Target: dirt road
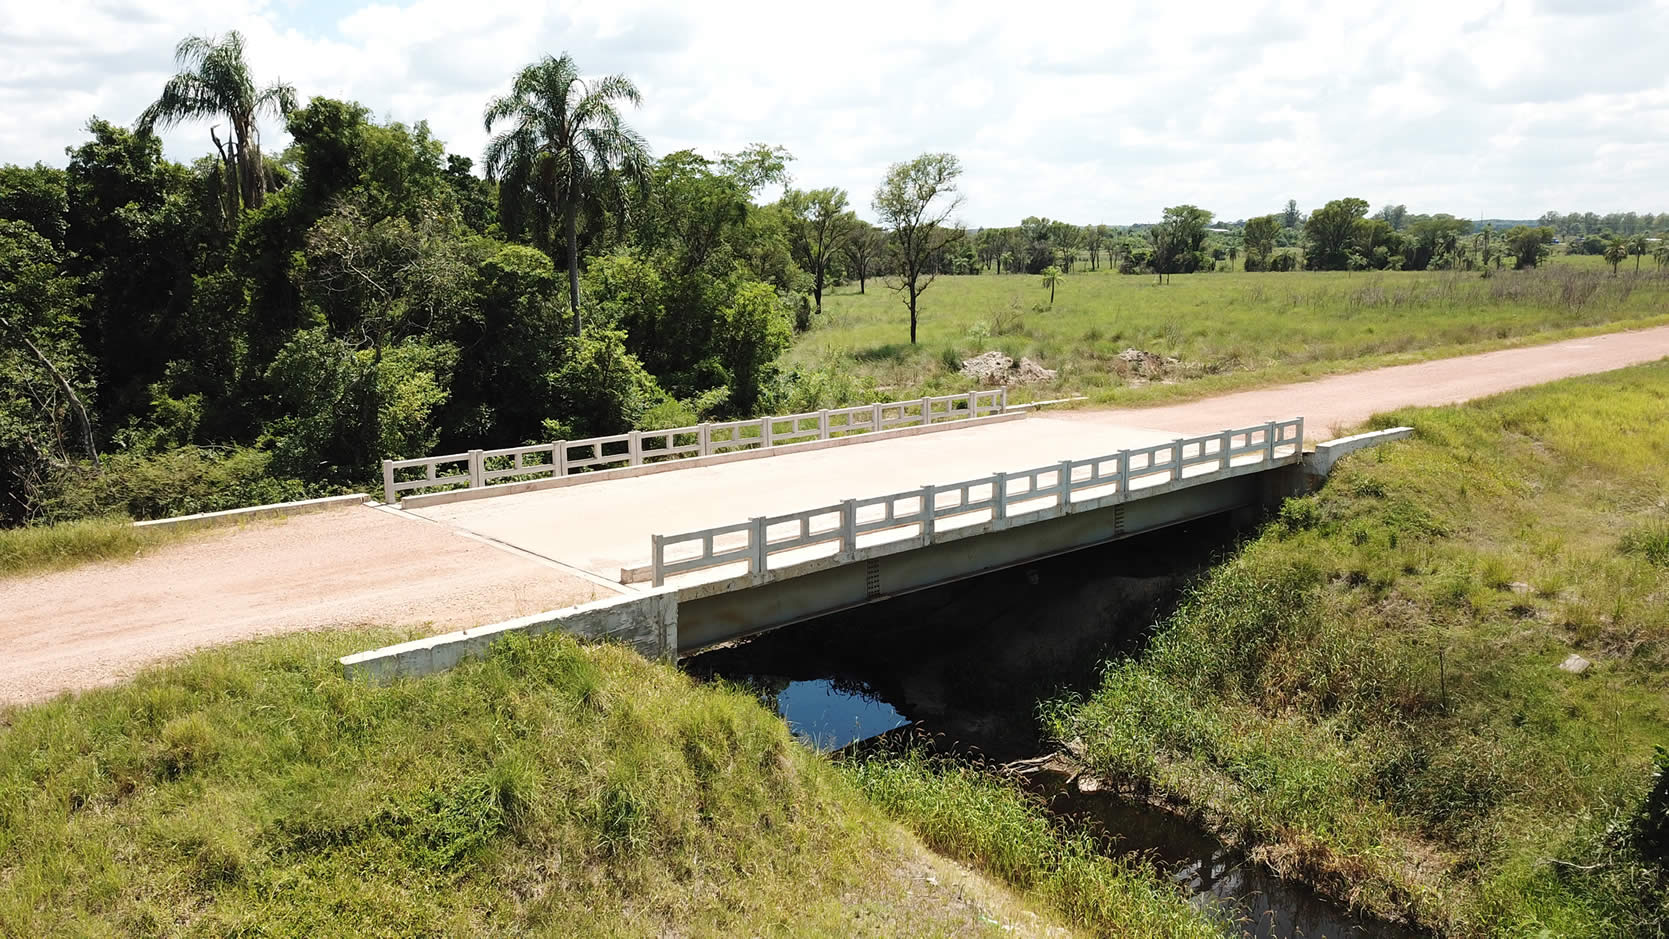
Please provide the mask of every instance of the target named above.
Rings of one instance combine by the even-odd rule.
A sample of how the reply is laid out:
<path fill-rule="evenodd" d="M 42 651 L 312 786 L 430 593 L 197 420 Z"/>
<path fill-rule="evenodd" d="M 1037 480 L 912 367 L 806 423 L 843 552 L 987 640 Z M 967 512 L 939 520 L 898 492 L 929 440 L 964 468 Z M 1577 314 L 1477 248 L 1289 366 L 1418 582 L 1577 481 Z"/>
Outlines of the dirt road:
<path fill-rule="evenodd" d="M 368 625 L 433 624 L 436 632 L 483 624 L 602 597 L 607 589 L 433 525 L 368 508 L 354 507 L 197 535 L 131 561 L 99 563 L 32 577 L 0 580 L 0 705 L 44 697 L 59 691 L 116 681 L 139 666 L 213 644 L 302 629 Z"/>
<path fill-rule="evenodd" d="M 654 526 L 665 522 L 665 506 L 689 507 L 699 478 L 727 472 L 721 465 L 597 486 L 664 487 L 663 495 L 637 501 L 642 518 L 632 520 L 563 503 L 589 486 L 484 500 L 429 521 L 370 508 L 346 509 L 192 537 L 126 563 L 102 563 L 34 577 L 0 580 L 0 705 L 116 680 L 140 666 L 211 644 L 302 629 L 368 624 L 432 624 L 436 633 L 603 597 L 609 588 L 521 555 L 467 537 L 445 523 L 468 528 L 474 516 L 497 517 L 517 504 L 550 503 L 561 517 L 532 526 L 547 536 L 556 524 L 602 544 L 628 523 Z M 1197 433 L 1303 414 L 1312 440 L 1361 421 L 1377 411 L 1409 405 L 1445 404 L 1574 375 L 1603 371 L 1669 356 L 1669 326 L 1339 376 L 1152 409 L 1052 412 L 1049 419 L 1101 423 L 1110 435 L 1117 426 Z M 907 485 L 930 481 L 935 463 L 987 430 L 958 431 L 731 465 L 738 479 L 807 458 L 835 464 L 860 455 L 878 468 L 896 453 L 909 468 Z M 835 473 L 842 488 L 879 471 L 861 467 Z M 772 482 L 731 487 L 769 496 Z M 648 534 L 628 531 L 632 544 L 645 545 Z M 989 428 L 995 441 L 1015 426 Z M 941 450 L 922 454 L 938 440 Z"/>
<path fill-rule="evenodd" d="M 1406 406 L 1449 404 L 1578 375 L 1612 370 L 1669 356 L 1669 326 L 1665 326 L 1367 371 L 1219 396 L 1187 403 L 1150 408 L 1064 412 L 1083 420 L 1109 424 L 1160 427 L 1186 433 L 1202 433 L 1278 418 L 1304 416 L 1307 437 L 1313 440 L 1330 438 L 1333 430 L 1357 426 L 1373 414 Z"/>

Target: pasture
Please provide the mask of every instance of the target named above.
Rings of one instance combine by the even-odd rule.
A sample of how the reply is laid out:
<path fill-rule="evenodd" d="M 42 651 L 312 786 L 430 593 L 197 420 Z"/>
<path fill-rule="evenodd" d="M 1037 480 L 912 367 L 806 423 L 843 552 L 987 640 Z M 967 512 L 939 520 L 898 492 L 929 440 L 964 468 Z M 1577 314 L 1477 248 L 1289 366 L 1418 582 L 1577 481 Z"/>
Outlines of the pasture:
<path fill-rule="evenodd" d="M 1052 307 L 1040 276 L 988 274 L 940 277 L 923 296 L 919 344 L 909 345 L 907 313 L 899 295 L 875 277 L 861 295 L 853 283 L 826 294 L 824 312 L 788 353 L 786 363 L 804 373 L 821 374 L 828 403 L 873 393 L 896 398 L 966 390 L 974 383 L 958 373 L 960 361 L 991 349 L 1059 371 L 1055 381 L 1014 389 L 1012 400 L 1043 399 L 1082 393 L 1101 403 L 1129 404 L 1196 396 L 1290 380 L 1669 322 L 1669 278 L 1651 273 L 1613 275 L 1595 258 L 1564 258 L 1540 270 L 1479 273 L 1401 272 L 1209 273 L 1178 275 L 1161 287 L 1152 276 L 1081 272 L 1061 277 Z M 1163 365 L 1133 366 L 1119 356 L 1130 348 L 1153 354 Z"/>

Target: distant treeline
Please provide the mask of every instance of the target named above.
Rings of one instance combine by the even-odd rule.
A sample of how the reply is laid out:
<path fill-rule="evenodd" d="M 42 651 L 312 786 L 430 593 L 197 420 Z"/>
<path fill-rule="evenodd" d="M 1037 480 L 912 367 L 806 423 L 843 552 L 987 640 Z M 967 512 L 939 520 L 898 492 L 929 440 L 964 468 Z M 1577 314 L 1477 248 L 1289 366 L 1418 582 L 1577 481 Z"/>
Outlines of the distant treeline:
<path fill-rule="evenodd" d="M 971 260 L 978 268 L 1001 273 L 1042 273 L 1051 266 L 1066 272 L 1085 262 L 1092 271 L 1106 265 L 1127 274 L 1165 275 L 1234 268 L 1239 257 L 1248 271 L 1337 270 L 1467 270 L 1510 263 L 1519 268 L 1538 266 L 1561 236 L 1580 235 L 1567 241 L 1569 253 L 1605 254 L 1615 265 L 1617 252 L 1638 257 L 1657 251 L 1647 233 L 1669 226 L 1669 214 L 1616 213 L 1605 216 L 1549 213 L 1540 220 L 1470 220 L 1443 213 L 1415 214 L 1402 205 L 1387 205 L 1370 216 L 1366 200 L 1344 197 L 1305 214 L 1292 199 L 1281 212 L 1250 219 L 1219 222 L 1211 212 L 1189 204 L 1168 208 L 1159 222 L 1125 226 L 1076 224 L 1029 216 L 1017 226 L 979 229 L 971 235 Z M 970 268 L 969 257 L 952 258 L 956 273 Z"/>

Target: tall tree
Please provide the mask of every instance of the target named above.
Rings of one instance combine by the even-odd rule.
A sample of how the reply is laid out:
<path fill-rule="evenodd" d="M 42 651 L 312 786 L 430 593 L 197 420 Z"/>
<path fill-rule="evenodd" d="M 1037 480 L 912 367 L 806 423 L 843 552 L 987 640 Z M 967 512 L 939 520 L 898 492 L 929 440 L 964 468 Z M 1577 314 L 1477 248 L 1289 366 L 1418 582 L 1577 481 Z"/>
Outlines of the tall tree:
<path fill-rule="evenodd" d="M 885 233 L 867 222 L 854 218 L 842 248 L 860 282 L 860 294 L 865 293 L 866 279 L 885 244 Z"/>
<path fill-rule="evenodd" d="M 1050 265 L 1041 272 L 1043 286 L 1049 290 L 1050 298 L 1049 302 L 1052 307 L 1058 283 L 1063 276 L 1062 270 L 1058 266 Z"/>
<path fill-rule="evenodd" d="M 1619 265 L 1627 259 L 1629 252 L 1627 244 L 1621 239 L 1613 238 L 1606 246 L 1603 253 L 1604 260 L 1612 265 L 1614 277 L 1617 273 Z"/>
<path fill-rule="evenodd" d="M 1301 219 L 1299 210 L 1296 200 L 1289 199 L 1281 215 L 1281 219 L 1283 227 L 1291 229 L 1295 229 L 1299 226 Z"/>
<path fill-rule="evenodd" d="M 1104 224 L 1084 225 L 1083 232 L 1083 241 L 1088 251 L 1090 259 L 1092 272 L 1098 270 L 1100 253 L 1109 236 L 1108 226 Z"/>
<path fill-rule="evenodd" d="M 261 157 L 258 121 L 264 117 L 286 117 L 296 106 L 295 88 L 279 81 L 258 90 L 244 57 L 245 40 L 236 29 L 222 37 L 189 35 L 176 46 L 175 59 L 181 71 L 166 82 L 160 96 L 139 117 L 136 129 L 147 133 L 190 120 L 208 120 L 224 116 L 230 125 L 228 139 L 223 143 L 212 125 L 209 133 L 230 179 L 227 191 L 228 218 L 235 218 L 237 207 L 252 209 L 261 207 L 268 187 L 268 176 Z"/>
<path fill-rule="evenodd" d="M 1357 232 L 1357 223 L 1365 217 L 1368 206 L 1367 201 L 1357 198 L 1345 198 L 1331 201 L 1311 214 L 1304 227 L 1307 243 L 1307 259 L 1311 268 L 1323 270 L 1348 270 Z"/>
<path fill-rule="evenodd" d="M 846 190 L 833 187 L 808 191 L 790 190 L 784 194 L 782 205 L 794 219 L 797 230 L 791 234 L 790 243 L 796 262 L 812 276 L 815 313 L 820 314 L 822 297 L 831 260 L 842 247 L 849 229 L 855 218 L 847 209 L 848 198 Z"/>
<path fill-rule="evenodd" d="M 1629 239 L 1628 246 L 1631 253 L 1635 256 L 1636 263 L 1635 274 L 1639 273 L 1641 259 L 1647 252 L 1649 248 L 1649 239 L 1643 234 L 1638 234 Z"/>
<path fill-rule="evenodd" d="M 510 125 L 489 140 L 484 158 L 489 179 L 500 180 L 510 199 L 542 198 L 561 219 L 568 272 L 569 298 L 575 336 L 581 332 L 579 297 L 579 213 L 584 208 L 619 200 L 621 175 L 643 180 L 648 173 L 648 148 L 642 137 L 622 120 L 616 102 L 641 103 L 641 95 L 633 82 L 619 74 L 583 80 L 572 57 L 565 52 L 560 58 L 547 57 L 520 70 L 509 94 L 492 99 L 484 113 L 484 128 L 490 134 L 496 125 Z"/>
<path fill-rule="evenodd" d="M 896 289 L 904 294 L 910 317 L 910 342 L 916 344 L 919 312 L 918 298 L 936 276 L 930 259 L 958 236 L 959 229 L 945 224 L 961 205 L 962 199 L 955 185 L 963 170 L 956 157 L 948 153 L 927 153 L 911 161 L 893 164 L 875 194 L 872 205 L 885 226 L 891 229 L 898 268 Z"/>
<path fill-rule="evenodd" d="M 1553 229 L 1545 226 L 1530 227 L 1526 226 L 1516 226 L 1502 235 L 1507 250 L 1515 256 L 1515 269 L 1535 268 L 1547 254 L 1547 246 L 1552 242 L 1554 235 Z"/>

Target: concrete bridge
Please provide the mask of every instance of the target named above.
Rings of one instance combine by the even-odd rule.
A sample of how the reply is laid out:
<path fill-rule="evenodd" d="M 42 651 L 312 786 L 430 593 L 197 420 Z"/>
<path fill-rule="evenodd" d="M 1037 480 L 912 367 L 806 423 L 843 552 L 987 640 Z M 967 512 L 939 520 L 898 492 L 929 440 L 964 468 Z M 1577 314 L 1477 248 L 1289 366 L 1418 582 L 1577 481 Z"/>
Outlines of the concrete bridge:
<path fill-rule="evenodd" d="M 979 540 L 1051 534 L 1048 526 L 1088 525 L 1105 519 L 1109 507 L 1090 508 L 1089 473 L 1106 478 L 1117 466 L 1076 467 L 1066 516 L 1012 527 L 1012 519 L 982 518 L 977 507 L 933 519 L 933 543 L 910 546 L 924 534 L 902 523 L 891 530 L 853 531 L 851 551 L 844 539 L 786 547 L 799 522 L 769 525 L 764 573 L 749 569 L 748 556 L 734 556 L 715 566 L 671 571 L 706 546 L 688 534 L 735 525 L 743 528 L 714 536 L 715 555 L 744 546 L 743 531 L 764 515 L 768 519 L 890 495 L 894 521 L 913 511 L 907 496 L 933 484 L 935 511 L 955 511 L 961 489 L 941 487 L 1172 443 L 1177 437 L 1210 437 L 1224 428 L 1257 428 L 1273 416 L 1304 414 L 1304 434 L 1315 442 L 1390 408 L 1447 403 L 1669 356 L 1669 326 L 1588 337 L 1275 386 L 1142 410 L 1046 410 L 1024 417 L 984 393 L 931 399 L 931 428 L 904 426 L 905 415 L 919 416 L 920 401 L 883 409 L 879 434 L 864 444 L 845 443 L 874 429 L 874 406 L 776 420 L 767 445 L 757 420 L 735 428 L 707 427 L 707 453 L 701 454 L 701 431 L 602 444 L 603 454 L 569 446 L 570 469 L 585 470 L 584 483 L 536 467 L 546 456 L 525 452 L 463 454 L 451 464 L 436 464 L 435 477 L 463 476 L 447 485 L 482 484 L 474 496 L 403 487 L 405 510 L 370 503 L 267 523 L 244 523 L 280 509 L 228 512 L 223 522 L 240 522 L 141 555 L 0 581 L 0 706 L 120 679 L 136 668 L 216 644 L 294 631 L 382 624 L 448 635 L 403 658 L 377 656 L 378 669 L 450 660 L 505 630 L 558 628 L 617 637 L 669 656 L 710 636 L 728 635 L 724 605 L 756 589 L 755 599 L 805 588 L 808 597 L 837 575 L 810 569 L 830 565 L 864 573 L 864 600 L 869 598 L 869 560 L 879 562 L 878 597 L 909 589 L 911 559 L 964 550 Z M 1141 459 L 1124 507 L 1126 533 L 1169 484 L 1161 469 L 1171 454 L 1156 451 L 1155 473 L 1140 479 Z M 1207 461 L 1184 467 L 1204 487 L 1252 486 L 1244 479 L 1204 481 L 1214 470 Z M 824 537 L 841 521 L 837 512 L 807 520 L 807 536 Z M 655 588 L 653 535 L 663 539 L 662 587 Z M 823 604 L 851 602 L 851 586 L 829 586 Z M 1039 512 L 1057 480 L 1036 474 Z M 860 509 L 853 526 L 879 520 L 880 502 Z M 399 473 L 398 482 L 414 482 L 430 473 L 425 466 Z M 988 487 L 969 486 L 972 503 L 991 498 Z M 972 535 L 967 530 L 1010 523 L 1011 530 Z M 1291 467 L 1251 472 L 1274 481 Z M 1320 452 L 1304 461 L 1318 470 L 1327 462 Z M 1015 519 L 1029 510 L 1007 503 L 1003 510 Z M 784 621 L 801 614 L 787 607 L 774 608 Z M 1025 481 L 1014 482 L 1011 503 L 1023 495 Z M 573 467 L 601 455 L 613 461 Z M 730 599 L 695 595 L 718 589 Z"/>
<path fill-rule="evenodd" d="M 970 397 L 961 410 L 928 400 L 863 407 L 880 430 L 842 440 L 830 439 L 828 414 L 795 416 L 809 428 L 824 428 L 813 440 L 755 449 L 748 458 L 714 463 L 694 449 L 685 467 L 627 462 L 613 475 L 565 477 L 555 468 L 496 493 L 477 469 L 464 490 L 409 498 L 397 512 L 463 530 L 513 551 L 535 555 L 610 588 L 617 596 L 589 604 L 351 656 L 343 661 L 349 671 L 378 676 L 427 673 L 479 653 L 505 632 L 566 631 L 629 642 L 648 655 L 671 658 L 777 627 L 979 574 L 1226 512 L 1252 512 L 1303 487 L 1304 421 L 1293 417 L 1192 435 L 1020 411 Z M 548 457 L 526 466 L 560 465 L 578 443 L 548 445 Z M 682 436 L 709 435 L 685 429 L 666 433 L 651 452 L 671 451 Z"/>

